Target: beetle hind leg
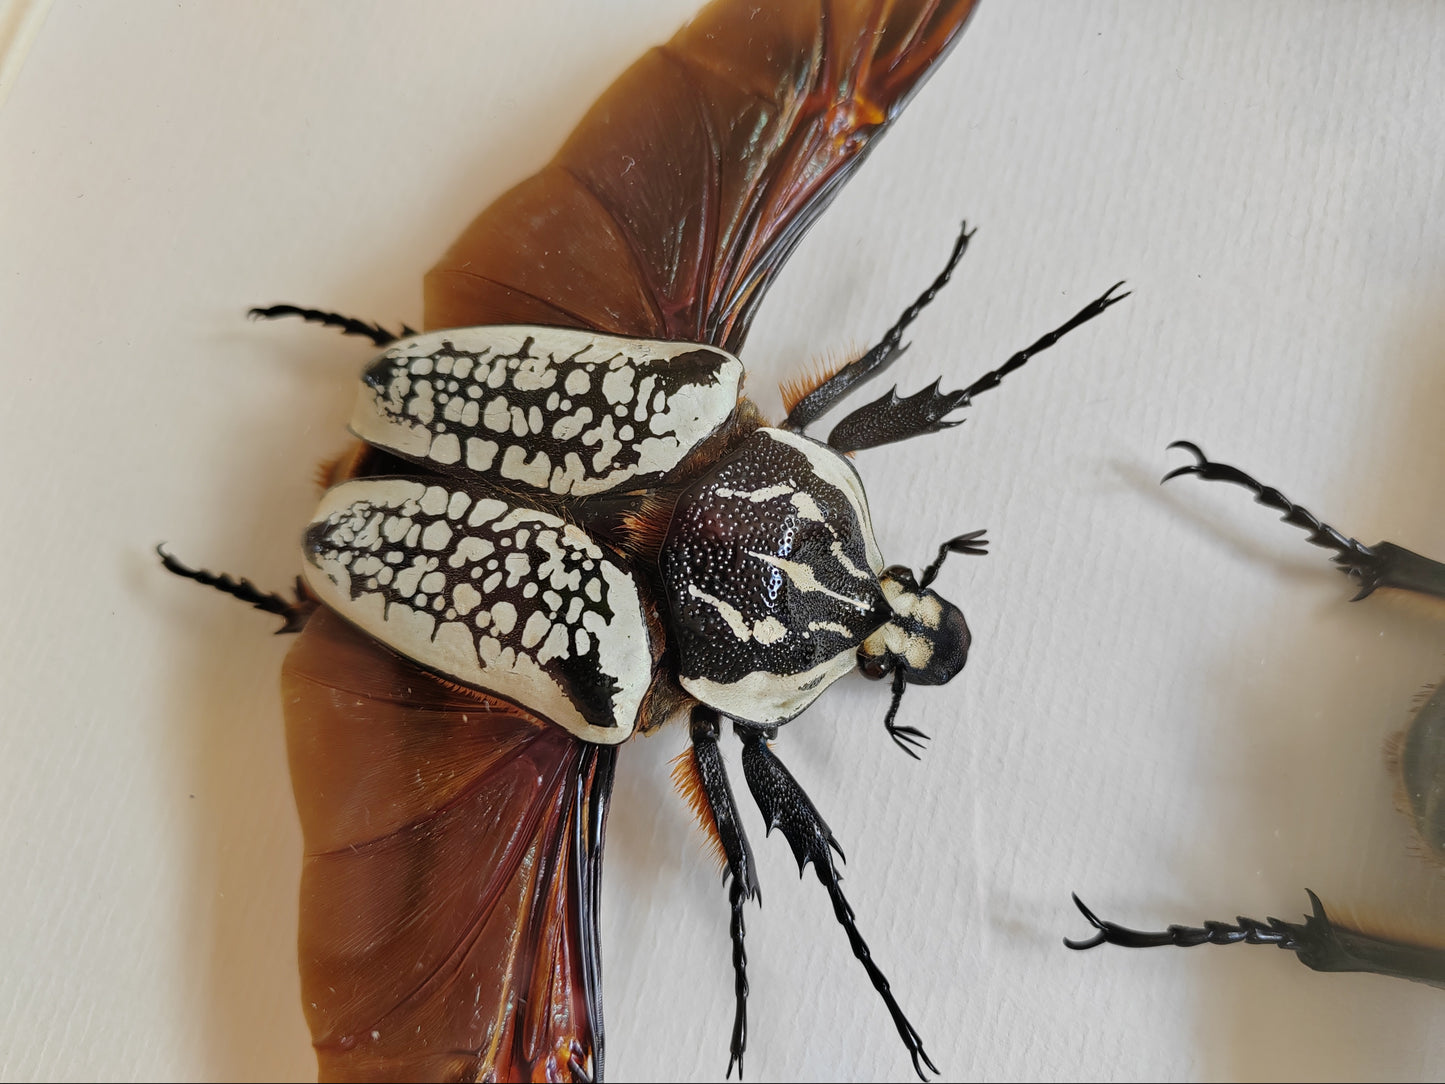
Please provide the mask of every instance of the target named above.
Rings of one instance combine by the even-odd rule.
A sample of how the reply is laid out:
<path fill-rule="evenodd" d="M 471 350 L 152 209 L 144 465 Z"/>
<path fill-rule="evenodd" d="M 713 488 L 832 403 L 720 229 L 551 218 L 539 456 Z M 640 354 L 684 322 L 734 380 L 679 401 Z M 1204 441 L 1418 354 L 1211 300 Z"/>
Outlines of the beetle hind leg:
<path fill-rule="evenodd" d="M 913 1066 L 921 1080 L 927 1080 L 924 1067 L 936 1074 L 940 1072 L 923 1049 L 922 1040 L 893 995 L 889 981 L 871 957 L 870 950 L 857 928 L 854 912 L 841 890 L 839 875 L 833 861 L 833 850 L 842 858 L 841 848 L 808 796 L 767 744 L 768 730 L 735 723 L 735 728 L 743 744 L 743 774 L 769 829 L 780 828 L 802 870 L 810 863 L 829 896 L 837 920 L 844 928 L 852 950 L 883 1001 L 912 1060 Z"/>
<path fill-rule="evenodd" d="M 251 605 L 255 608 L 283 618 L 284 623 L 276 634 L 299 632 L 318 604 L 305 593 L 299 576 L 296 583 L 294 600 L 288 600 L 277 592 L 265 593 L 244 577 L 238 581 L 227 574 L 217 574 L 204 570 L 190 568 L 164 550 L 164 543 L 155 547 L 164 568 L 171 573 L 216 589 Z"/>
<path fill-rule="evenodd" d="M 877 399 L 855 410 L 837 423 L 826 442 L 839 451 L 857 451 L 932 433 L 960 424 L 959 420 L 949 420 L 946 415 L 969 405 L 974 397 L 1001 384 L 1005 377 L 1021 368 L 1037 355 L 1053 346 L 1067 334 L 1097 317 L 1131 294 L 1117 292 L 1124 284 L 1121 280 L 1061 325 L 1010 357 L 1003 365 L 986 373 L 965 388 L 947 392 L 938 391 L 939 380 L 909 396 L 899 397 L 896 387 Z"/>
<path fill-rule="evenodd" d="M 723 859 L 725 875 L 729 878 L 730 932 L 735 983 L 735 1009 L 727 1076 L 736 1064 L 741 1079 L 747 1036 L 747 1000 L 749 989 L 746 972 L 744 905 L 748 899 L 760 898 L 753 855 L 741 823 L 717 743 L 721 719 L 715 710 L 699 705 L 693 709 L 691 727 L 692 746 L 679 760 L 674 777 Z"/>
<path fill-rule="evenodd" d="M 271 306 L 251 308 L 247 315 L 253 319 L 278 319 L 288 317 L 297 317 L 305 321 L 335 328 L 346 334 L 369 338 L 377 347 L 385 347 L 401 338 L 413 337 L 416 332 L 403 323 L 399 334 L 393 334 L 375 322 L 371 323 L 332 312 L 301 307 L 288 304 L 279 304 Z"/>
<path fill-rule="evenodd" d="M 966 251 L 973 234 L 964 221 L 944 268 L 875 345 L 860 357 L 834 371 L 789 406 L 789 414 L 781 426 L 801 433 L 859 385 L 873 378 L 890 366 L 907 348 L 901 344 L 902 334 L 927 305 L 931 303 L 946 284 Z"/>

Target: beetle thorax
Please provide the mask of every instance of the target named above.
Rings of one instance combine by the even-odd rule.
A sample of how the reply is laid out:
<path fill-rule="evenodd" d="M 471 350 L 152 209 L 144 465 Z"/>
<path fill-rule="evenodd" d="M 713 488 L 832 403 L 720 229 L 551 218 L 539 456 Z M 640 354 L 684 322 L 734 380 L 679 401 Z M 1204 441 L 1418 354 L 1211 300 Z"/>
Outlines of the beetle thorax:
<path fill-rule="evenodd" d="M 806 708 L 830 683 L 855 667 L 857 648 L 892 612 L 877 579 L 882 567 L 860 479 L 846 458 L 824 445 L 786 431 L 763 428 L 687 490 L 679 500 L 659 559 L 677 655 L 678 680 L 685 690 L 730 717 L 765 724 L 785 722 Z"/>

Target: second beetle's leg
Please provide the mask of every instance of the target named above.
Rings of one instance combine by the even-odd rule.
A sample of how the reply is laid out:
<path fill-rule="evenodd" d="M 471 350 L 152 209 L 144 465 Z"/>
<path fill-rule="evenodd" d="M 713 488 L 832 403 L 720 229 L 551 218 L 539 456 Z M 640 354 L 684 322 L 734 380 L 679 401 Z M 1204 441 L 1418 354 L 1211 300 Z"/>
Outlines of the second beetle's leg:
<path fill-rule="evenodd" d="M 743 767 L 746 780 L 768 826 L 781 830 L 802 870 L 810 863 L 830 898 L 837 921 L 843 926 L 854 954 L 884 1002 L 911 1057 L 920 1079 L 927 1080 L 923 1065 L 936 1074 L 938 1070 L 924 1050 L 920 1037 L 899 1006 L 886 977 L 871 958 L 870 950 L 858 931 L 853 910 L 841 891 L 839 876 L 833 861 L 833 849 L 843 854 L 833 835 L 805 792 L 767 745 L 768 729 L 734 724 L 743 745 Z"/>
<path fill-rule="evenodd" d="M 254 319 L 276 319 L 295 316 L 306 321 L 336 328 L 344 334 L 369 338 L 377 347 L 384 347 L 402 338 L 410 337 L 416 334 L 414 330 L 403 324 L 399 335 L 394 335 L 377 323 L 369 323 L 360 319 L 326 311 L 300 307 L 288 304 L 278 304 L 273 306 L 252 308 L 247 314 Z"/>
<path fill-rule="evenodd" d="M 1164 481 L 1186 474 L 1197 476 L 1205 480 L 1227 482 L 1242 486 L 1252 492 L 1256 502 L 1281 513 L 1282 521 L 1308 532 L 1310 544 L 1335 551 L 1334 563 L 1342 570 L 1360 584 L 1355 600 L 1364 598 L 1381 586 L 1445 598 L 1445 565 L 1388 542 L 1368 546 L 1344 535 L 1303 507 L 1292 502 L 1277 489 L 1265 485 L 1238 468 L 1210 460 L 1198 446 L 1188 441 L 1175 441 L 1169 447 L 1188 451 L 1197 461 L 1165 474 Z"/>
<path fill-rule="evenodd" d="M 1445 947 L 1414 944 L 1373 935 L 1333 922 L 1316 894 L 1307 890 L 1313 909 L 1303 923 L 1291 923 L 1272 917 L 1263 922 L 1241 916 L 1233 923 L 1211 921 L 1198 928 L 1172 924 L 1165 931 L 1142 932 L 1099 919 L 1075 894 L 1074 903 L 1097 932 L 1087 940 L 1064 939 L 1067 946 L 1082 951 L 1105 943 L 1135 948 L 1168 946 L 1191 947 L 1207 944 L 1224 945 L 1239 943 L 1276 946 L 1296 953 L 1301 963 L 1320 972 L 1361 971 L 1408 979 L 1445 989 Z"/>
<path fill-rule="evenodd" d="M 735 1063 L 741 1079 L 747 1036 L 746 1002 L 749 990 L 746 973 L 745 931 L 743 905 L 750 898 L 760 898 L 753 854 L 738 817 L 738 811 L 717 744 L 721 719 L 715 710 L 700 705 L 692 711 L 690 753 L 695 777 L 716 832 L 715 839 L 722 851 L 729 880 L 730 926 L 735 976 L 735 1017 L 730 1046 L 729 1076 Z"/>

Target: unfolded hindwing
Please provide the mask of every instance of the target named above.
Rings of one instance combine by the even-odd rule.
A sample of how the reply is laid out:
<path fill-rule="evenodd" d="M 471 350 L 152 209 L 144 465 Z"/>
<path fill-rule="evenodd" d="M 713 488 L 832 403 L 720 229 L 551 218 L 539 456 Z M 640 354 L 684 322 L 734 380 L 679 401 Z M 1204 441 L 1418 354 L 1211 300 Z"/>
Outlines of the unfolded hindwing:
<path fill-rule="evenodd" d="M 733 355 L 709 345 L 629 339 L 572 329 L 529 326 L 486 326 L 455 329 L 416 336 L 393 345 L 366 370 L 351 427 L 354 433 L 371 444 L 460 477 L 480 478 L 509 489 L 533 489 L 564 497 L 585 497 L 656 479 L 668 473 L 729 418 L 736 406 L 744 367 Z"/>
<path fill-rule="evenodd" d="M 643 695 L 651 681 L 653 656 L 637 583 L 618 557 L 579 528 L 548 512 L 411 479 L 379 478 L 348 481 L 327 492 L 305 537 L 305 580 L 321 601 L 398 653 L 474 688 L 502 696 L 594 743 L 615 744 L 632 734 Z"/>

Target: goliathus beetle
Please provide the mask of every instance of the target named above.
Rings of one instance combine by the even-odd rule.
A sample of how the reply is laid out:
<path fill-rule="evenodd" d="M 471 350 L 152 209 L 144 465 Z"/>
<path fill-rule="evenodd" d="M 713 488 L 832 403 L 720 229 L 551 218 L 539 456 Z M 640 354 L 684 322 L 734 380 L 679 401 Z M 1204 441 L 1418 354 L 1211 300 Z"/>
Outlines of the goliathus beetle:
<path fill-rule="evenodd" d="M 947 555 L 986 553 L 981 529 L 946 540 L 922 573 L 883 564 L 851 453 L 953 427 L 949 415 L 1125 296 L 1118 283 L 1063 324 L 963 389 L 941 393 L 938 381 L 905 398 L 894 389 L 841 419 L 824 442 L 804 435 L 808 426 L 902 355 L 902 333 L 947 282 L 973 236 L 964 226 L 941 273 L 872 349 L 789 398 L 787 419 L 771 428 L 739 392 L 744 366 L 725 350 L 703 344 L 636 340 L 569 328 L 485 325 L 394 337 L 380 325 L 286 304 L 252 311 L 259 318 L 297 316 L 369 338 L 385 350 L 365 371 L 351 426 L 367 460 L 326 492 L 304 539 L 305 571 L 295 601 L 183 565 L 163 552 L 165 567 L 280 615 L 291 631 L 320 603 L 401 655 L 447 679 L 509 701 L 591 743 L 611 746 L 686 716 L 692 743 L 674 773 L 724 862 L 729 884 L 736 1003 L 729 1064 L 741 1064 L 747 1033 L 743 903 L 759 894 L 754 862 L 717 745 L 726 721 L 741 742 L 744 777 L 769 829 L 780 828 L 802 869 L 811 863 L 861 964 L 883 999 L 918 1072 L 934 1067 L 860 935 L 833 862 L 837 842 L 808 796 L 771 749 L 768 740 L 854 667 L 871 679 L 893 678 L 885 729 L 914 758 L 927 735 L 895 722 L 907 684 L 945 684 L 964 667 L 971 638 L 962 611 L 930 589 Z"/>

